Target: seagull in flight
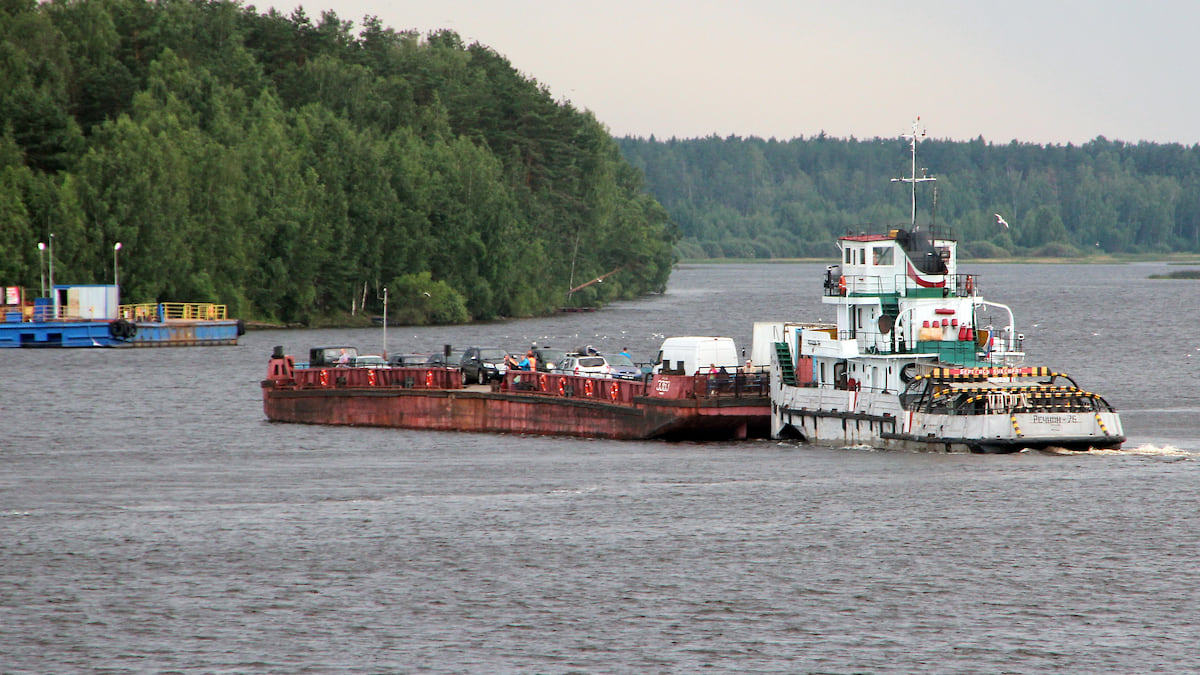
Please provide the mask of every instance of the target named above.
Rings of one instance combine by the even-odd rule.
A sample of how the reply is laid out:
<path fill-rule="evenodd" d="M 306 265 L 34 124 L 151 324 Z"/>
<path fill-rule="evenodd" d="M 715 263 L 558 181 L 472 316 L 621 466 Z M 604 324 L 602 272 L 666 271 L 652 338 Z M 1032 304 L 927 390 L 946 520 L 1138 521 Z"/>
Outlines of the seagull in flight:
<path fill-rule="evenodd" d="M 1009 228 L 1009 224 L 1005 220 L 999 213 L 993 214 L 997 220 L 997 223 L 1007 229 Z"/>

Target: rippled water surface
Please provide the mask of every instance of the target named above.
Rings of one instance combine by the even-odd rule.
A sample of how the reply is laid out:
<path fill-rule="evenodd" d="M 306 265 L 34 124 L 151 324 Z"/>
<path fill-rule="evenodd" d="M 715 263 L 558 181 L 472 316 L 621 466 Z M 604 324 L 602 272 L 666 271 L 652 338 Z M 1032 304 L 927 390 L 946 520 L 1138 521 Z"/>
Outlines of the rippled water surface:
<path fill-rule="evenodd" d="M 1200 347 L 1190 314 L 1200 303 L 1197 282 L 1148 280 L 1166 264 L 1097 266 L 975 265 L 987 298 L 1012 305 L 1033 363 L 1063 370 L 1119 407 L 1129 440 L 1124 451 L 1089 454 L 942 455 L 822 448 L 770 441 L 712 444 L 610 441 L 267 424 L 257 388 L 273 344 L 300 354 L 312 345 L 349 342 L 381 352 L 381 331 L 254 331 L 233 348 L 138 350 L 6 350 L 0 354 L 0 672 L 824 672 L 1194 672 L 1196 668 L 1200 514 L 1196 380 Z M 441 345 L 629 347 L 640 360 L 651 357 L 664 335 L 726 334 L 748 347 L 752 321 L 832 318 L 819 301 L 821 265 L 684 266 L 674 274 L 668 293 L 591 313 L 454 328 L 389 328 L 388 345 L 395 352 L 439 349 Z"/>

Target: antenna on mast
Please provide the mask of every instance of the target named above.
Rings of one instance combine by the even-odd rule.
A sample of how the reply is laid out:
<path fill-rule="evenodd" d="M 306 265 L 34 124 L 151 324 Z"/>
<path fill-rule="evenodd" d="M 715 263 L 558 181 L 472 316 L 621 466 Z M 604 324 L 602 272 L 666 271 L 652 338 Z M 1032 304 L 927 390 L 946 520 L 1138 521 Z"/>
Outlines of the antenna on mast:
<path fill-rule="evenodd" d="M 925 130 L 920 127 L 920 117 L 918 116 L 913 124 L 911 133 L 900 136 L 910 142 L 911 160 L 911 173 L 909 178 L 892 178 L 891 182 L 911 183 L 912 199 L 911 226 L 913 231 L 916 231 L 916 185 L 920 182 L 933 182 L 937 179 L 926 175 L 927 169 L 923 169 L 922 177 L 916 177 L 916 167 L 915 154 L 917 139 L 925 137 Z"/>

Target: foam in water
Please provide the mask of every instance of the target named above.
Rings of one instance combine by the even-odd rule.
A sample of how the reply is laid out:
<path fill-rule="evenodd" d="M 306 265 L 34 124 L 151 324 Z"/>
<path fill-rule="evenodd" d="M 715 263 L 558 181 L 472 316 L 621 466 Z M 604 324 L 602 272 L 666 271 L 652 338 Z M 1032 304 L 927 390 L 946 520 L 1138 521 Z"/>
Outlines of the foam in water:
<path fill-rule="evenodd" d="M 1174 456 L 1178 457 L 1191 456 L 1195 453 L 1180 449 L 1170 445 L 1158 446 L 1146 443 L 1133 448 L 1127 448 L 1119 450 L 1105 450 L 1091 449 L 1090 454 L 1097 454 L 1134 455 L 1157 456 Z"/>

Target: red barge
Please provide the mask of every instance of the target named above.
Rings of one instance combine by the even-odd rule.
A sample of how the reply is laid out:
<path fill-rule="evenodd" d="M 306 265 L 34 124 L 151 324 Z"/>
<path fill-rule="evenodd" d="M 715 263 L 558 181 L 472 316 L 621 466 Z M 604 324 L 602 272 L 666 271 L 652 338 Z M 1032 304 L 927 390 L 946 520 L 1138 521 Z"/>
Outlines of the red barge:
<path fill-rule="evenodd" d="M 642 380 L 624 380 L 527 371 L 509 371 L 502 380 L 486 385 L 464 386 L 457 367 L 431 366 L 387 368 L 345 367 L 304 367 L 277 347 L 261 385 L 265 415 L 273 422 L 389 427 L 430 430 L 558 435 L 618 439 L 723 440 L 770 437 L 770 391 L 766 373 L 697 375 L 653 374 Z"/>

